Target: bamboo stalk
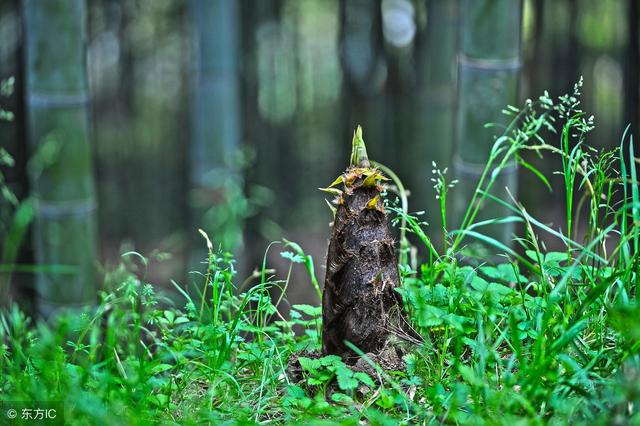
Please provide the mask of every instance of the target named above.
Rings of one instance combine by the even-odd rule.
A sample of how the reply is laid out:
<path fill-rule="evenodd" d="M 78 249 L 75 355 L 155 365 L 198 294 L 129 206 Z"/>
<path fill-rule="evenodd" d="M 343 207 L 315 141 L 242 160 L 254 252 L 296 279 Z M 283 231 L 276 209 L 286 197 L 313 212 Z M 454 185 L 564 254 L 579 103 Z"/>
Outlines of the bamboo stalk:
<path fill-rule="evenodd" d="M 35 155 L 30 165 L 30 177 L 37 209 L 33 244 L 36 262 L 43 265 L 55 264 L 73 266 L 73 273 L 39 272 L 36 277 L 39 311 L 47 316 L 62 308 L 77 308 L 92 304 L 96 296 L 95 266 L 96 248 L 96 227 L 95 216 L 96 204 L 91 157 L 85 53 L 86 37 L 86 6 L 84 0 L 61 0 L 53 2 L 34 0 L 25 0 L 23 6 L 26 46 L 26 103 L 28 111 L 28 137 Z"/>
<path fill-rule="evenodd" d="M 623 85 L 625 96 L 623 129 L 629 122 L 631 126 L 630 130 L 632 134 L 638 135 L 640 128 L 640 77 L 638 71 L 640 64 L 640 28 L 637 21 L 640 20 L 640 4 L 635 0 L 628 0 L 626 9 L 627 13 L 627 22 L 628 40 L 626 49 Z M 634 138 L 634 151 L 640 154 L 640 137 Z"/>
<path fill-rule="evenodd" d="M 239 47 L 238 36 L 239 6 L 236 0 L 191 0 L 189 4 L 192 21 L 194 25 L 194 57 L 192 73 L 191 113 L 190 176 L 190 199 L 192 244 L 189 265 L 193 267 L 206 258 L 206 250 L 195 230 L 202 227 L 217 243 L 222 243 L 225 249 L 237 249 L 241 238 L 241 229 L 234 235 L 228 235 L 224 238 L 207 217 L 207 211 L 211 206 L 224 204 L 231 184 L 241 189 L 240 177 L 230 162 L 232 154 L 238 149 L 240 140 L 240 114 L 237 54 Z"/>
<path fill-rule="evenodd" d="M 506 120 L 501 111 L 508 104 L 514 104 L 517 100 L 518 79 L 520 67 L 521 0 L 463 0 L 461 9 L 463 20 L 461 47 L 458 57 L 458 106 L 456 121 L 456 141 L 454 159 L 454 169 L 460 184 L 453 193 L 455 225 L 459 225 L 465 210 L 473 194 L 494 142 L 494 137 L 501 129 L 483 127 L 487 123 L 505 124 Z M 494 187 L 496 196 L 507 200 L 506 187 L 515 195 L 517 184 L 517 170 L 514 163 L 500 175 Z M 511 241 L 514 230 L 513 225 L 502 225 L 486 227 L 484 233 L 508 245 Z M 487 200 L 477 220 L 505 217 L 508 213 L 504 208 Z"/>
<path fill-rule="evenodd" d="M 411 210 L 425 210 L 424 219 L 430 224 L 429 233 L 432 241 L 438 242 L 442 241 L 441 215 L 436 200 L 436 193 L 430 181 L 432 177 L 432 161 L 436 162 L 440 168 L 450 167 L 454 143 L 456 72 L 456 57 L 458 42 L 459 23 L 457 2 L 446 0 L 428 0 L 427 5 L 427 22 L 425 30 L 418 33 L 416 54 L 417 82 L 418 86 L 413 97 L 413 110 L 415 115 L 413 137 L 413 148 L 407 151 L 406 164 L 415 164 L 413 176 L 409 186 L 412 193 Z"/>
<path fill-rule="evenodd" d="M 3 87 L 0 93 L 0 109 L 4 111 L 0 118 L 0 150 L 5 149 L 13 159 L 13 166 L 3 167 L 0 172 L 0 176 L 4 181 L 0 186 L 6 185 L 15 196 L 14 200 L 9 196 L 0 196 L 0 264 L 24 263 L 33 263 L 27 244 L 23 241 L 23 237 L 15 238 L 15 232 L 23 233 L 31 218 L 24 215 L 29 208 L 24 204 L 17 206 L 18 200 L 25 200 L 28 194 L 28 180 L 26 169 L 27 149 L 24 142 L 25 122 L 23 96 L 24 76 L 21 65 L 22 49 L 19 36 L 20 8 L 17 0 L 4 1 L 0 6 L 0 15 L 9 25 L 4 48 L 0 50 L 0 80 L 4 86 L 12 79 L 14 84 Z M 0 274 L 0 306 L 9 304 L 9 293 L 14 297 L 20 297 L 30 284 L 26 276 L 17 276 L 11 270 Z M 11 282 L 21 283 L 13 292 L 9 292 Z M 13 87 L 11 92 L 4 91 L 8 87 Z"/>

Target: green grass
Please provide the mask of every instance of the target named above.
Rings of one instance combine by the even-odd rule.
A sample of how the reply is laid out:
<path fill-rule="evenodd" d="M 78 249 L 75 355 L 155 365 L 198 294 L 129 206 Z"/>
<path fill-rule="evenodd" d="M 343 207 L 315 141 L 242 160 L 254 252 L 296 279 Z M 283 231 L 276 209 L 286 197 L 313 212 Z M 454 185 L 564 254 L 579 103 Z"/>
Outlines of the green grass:
<path fill-rule="evenodd" d="M 511 107 L 504 111 L 514 119 L 497 140 L 461 228 L 453 231 L 444 219 L 445 244 L 440 254 L 426 235 L 419 217 L 389 203 L 397 225 L 417 236 L 419 257 L 410 254 L 407 241 L 401 241 L 402 294 L 410 323 L 425 339 L 405 357 L 406 371 L 383 371 L 372 362 L 371 374 L 353 371 L 337 357 L 316 358 L 310 354 L 320 348 L 321 312 L 318 306 L 284 304 L 291 268 L 280 278 L 273 277 L 265 259 L 260 272 L 240 283 L 231 254 L 215 252 L 205 233 L 209 254 L 205 271 L 195 276 L 202 285 L 196 293 L 173 283 L 183 299 L 174 304 L 143 279 L 139 254 L 127 253 L 119 266 L 107 272 L 98 308 L 80 315 L 62 315 L 51 325 L 32 321 L 14 306 L 0 315 L 0 400 L 64 400 L 67 420 L 79 424 L 224 424 L 267 423 L 314 424 L 528 424 L 640 424 L 640 307 L 637 296 L 640 265 L 640 198 L 631 136 L 625 132 L 618 150 L 598 153 L 586 144 L 594 122 L 579 109 L 580 82 L 572 94 L 553 101 L 547 94 L 519 109 Z M 542 187 L 551 188 L 551 180 L 521 155 L 528 152 L 561 158 L 567 216 L 562 231 L 531 216 L 516 199 L 499 200 L 490 193 L 499 171 L 515 160 L 537 176 Z M 308 290 L 319 292 L 313 261 L 297 244 L 287 241 L 270 245 L 292 264 L 309 272 Z M 486 224 L 519 222 L 525 231 L 512 249 L 482 233 Z M 481 204 L 496 202 L 508 207 L 511 216 L 475 222 Z M 456 188 L 436 169 L 442 217 L 447 217 L 446 193 Z M 502 255 L 502 263 L 478 262 L 474 252 L 480 242 L 482 251 Z M 559 252 L 545 250 L 540 236 L 559 240 L 566 248 Z M 588 231 L 579 238 L 575 228 L 579 217 L 587 218 Z M 292 355 L 299 361 L 299 372 L 287 366 Z M 400 186 L 392 189 L 405 196 Z"/>

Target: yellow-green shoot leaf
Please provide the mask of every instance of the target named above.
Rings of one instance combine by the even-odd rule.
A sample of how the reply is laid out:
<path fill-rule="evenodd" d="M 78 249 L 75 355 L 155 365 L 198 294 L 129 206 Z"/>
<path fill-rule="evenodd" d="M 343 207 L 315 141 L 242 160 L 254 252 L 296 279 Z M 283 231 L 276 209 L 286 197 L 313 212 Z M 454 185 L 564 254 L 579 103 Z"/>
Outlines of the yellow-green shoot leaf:
<path fill-rule="evenodd" d="M 336 186 L 342 183 L 344 183 L 344 177 L 345 176 L 341 175 L 333 181 L 328 187 L 329 188 Z"/>
<path fill-rule="evenodd" d="M 335 188 L 318 188 L 319 190 L 335 195 L 339 196 L 342 194 L 342 190 Z"/>
<path fill-rule="evenodd" d="M 354 133 L 352 144 L 352 151 L 350 164 L 351 166 L 368 167 L 370 166 L 367 153 L 365 144 L 362 135 L 362 129 L 359 125 Z"/>
<path fill-rule="evenodd" d="M 377 203 L 379 199 L 379 195 L 377 195 L 369 201 L 366 206 L 367 209 L 374 209 L 377 207 Z"/>

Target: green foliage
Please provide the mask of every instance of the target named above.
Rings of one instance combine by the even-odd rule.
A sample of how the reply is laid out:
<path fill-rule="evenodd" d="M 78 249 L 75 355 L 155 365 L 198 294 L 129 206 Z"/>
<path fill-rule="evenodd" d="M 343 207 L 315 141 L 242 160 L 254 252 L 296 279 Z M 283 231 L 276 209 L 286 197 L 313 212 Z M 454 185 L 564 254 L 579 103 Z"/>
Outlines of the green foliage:
<path fill-rule="evenodd" d="M 243 154 L 239 154 L 234 158 L 225 161 L 225 167 L 212 174 L 207 181 L 206 185 L 191 190 L 189 196 L 189 202 L 192 208 L 201 213 L 200 225 L 210 234 L 215 237 L 215 241 L 223 247 L 234 250 L 242 245 L 242 238 L 243 228 L 247 220 L 256 215 L 258 211 L 271 203 L 272 199 L 271 191 L 265 187 L 253 184 L 246 188 L 244 183 L 240 176 L 240 171 L 248 169 L 252 166 L 252 160 Z"/>
<path fill-rule="evenodd" d="M 437 393 L 445 400 L 454 400 L 462 394 L 460 405 L 440 407 L 433 401 L 435 414 L 456 422 L 467 422 L 469 412 L 491 423 L 510 422 L 510 416 L 540 421 L 573 422 L 602 421 L 624 413 L 627 420 L 640 421 L 637 410 L 629 409 L 639 403 L 635 388 L 620 372 L 628 370 L 635 374 L 639 354 L 636 288 L 639 278 L 639 254 L 634 245 L 639 234 L 637 183 L 632 142 L 624 136 L 620 149 L 613 152 L 597 152 L 586 145 L 586 135 L 593 127 L 593 119 L 580 110 L 580 80 L 571 95 L 561 96 L 556 104 L 546 93 L 536 103 L 528 101 L 522 111 L 511 106 L 504 112 L 514 119 L 502 136 L 496 140 L 490 158 L 460 229 L 450 232 L 451 243 L 443 255 L 433 256 L 417 270 L 404 269 L 405 285 L 400 289 L 414 326 L 425 337 L 424 358 L 412 358 L 411 367 L 424 369 L 421 378 L 427 377 L 442 387 Z M 519 156 L 525 150 L 561 156 L 566 208 L 565 232 L 556 230 L 530 216 L 524 207 L 514 200 L 501 200 L 490 195 L 491 187 L 507 164 L 515 158 L 549 187 L 549 179 Z M 524 223 L 526 236 L 517 240 L 524 256 L 481 233 L 485 225 L 509 221 Z M 499 249 L 506 255 L 506 263 L 493 265 L 485 260 L 468 267 L 472 238 Z M 508 207 L 513 216 L 475 223 L 480 206 L 488 201 Z M 427 240 L 417 217 L 396 210 L 432 254 L 434 246 Z M 545 252 L 538 232 L 543 232 L 565 244 L 567 252 Z M 588 213 L 589 230 L 579 241 L 575 225 L 578 215 Z M 559 147 L 546 143 L 544 136 L 555 133 L 559 127 Z M 440 172 L 439 187 L 448 187 Z M 446 214 L 447 203 L 441 203 L 442 216 Z M 424 388 L 426 401 L 434 397 Z"/>
<path fill-rule="evenodd" d="M 343 362 L 339 356 L 333 355 L 329 355 L 318 359 L 313 359 L 305 357 L 300 357 L 298 361 L 305 372 L 307 376 L 306 383 L 312 386 L 319 386 L 326 390 L 326 386 L 336 377 L 338 386 L 341 391 L 350 392 L 354 391 L 360 383 L 371 387 L 375 386 L 374 382 L 366 373 L 353 371 Z"/>
<path fill-rule="evenodd" d="M 208 263 L 197 298 L 173 283 L 184 299 L 181 308 L 155 290 L 138 272 L 135 259 L 147 260 L 136 253 L 123 254 L 122 264 L 107 273 L 100 304 L 95 310 L 61 316 L 51 325 L 32 321 L 13 306 L 0 315 L 0 395 L 2 400 L 62 400 L 70 423 L 143 424 L 158 421 L 169 424 L 224 423 L 366 424 L 463 423 L 494 424 L 640 423 L 640 308 L 636 292 L 639 278 L 640 198 L 632 145 L 625 135 L 618 151 L 597 153 L 586 145 L 586 136 L 593 123 L 579 109 L 579 84 L 574 94 L 554 101 L 547 94 L 521 110 L 510 107 L 506 112 L 515 120 L 496 141 L 492 156 L 460 230 L 445 230 L 445 252 L 439 253 L 424 232 L 425 223 L 402 208 L 387 207 L 398 214 L 395 223 L 416 234 L 426 261 L 420 265 L 415 258 L 400 265 L 403 286 L 399 288 L 410 322 L 425 342 L 410 347 L 404 357 L 404 371 L 384 371 L 363 353 L 370 375 L 335 356 L 320 356 L 321 308 L 313 305 L 292 305 L 287 315 L 282 309 L 292 267 L 299 264 L 309 272 L 310 288 L 318 289 L 313 261 L 297 244 L 287 241 L 281 256 L 291 263 L 285 279 L 272 278 L 265 259 L 262 270 L 251 277 L 258 282 L 247 290 L 249 280 L 238 286 L 234 260 L 227 252 L 215 252 L 208 239 Z M 568 214 L 561 231 L 532 217 L 519 202 L 491 197 L 489 189 L 504 166 L 515 158 L 538 177 L 543 187 L 552 181 L 519 155 L 525 150 L 561 156 Z M 510 222 L 520 222 L 526 229 L 518 251 L 501 247 L 505 261 L 497 264 L 471 257 L 474 239 L 499 248 L 499 243 L 482 233 L 486 224 Z M 506 205 L 512 216 L 488 221 L 474 222 L 481 201 Z M 454 189 L 437 170 L 443 218 L 447 208 L 445 192 Z M 563 242 L 567 250 L 545 251 L 540 233 Z M 573 229 L 579 214 L 587 215 L 588 230 L 579 236 Z M 558 129 L 559 146 L 547 143 L 545 137 Z"/>

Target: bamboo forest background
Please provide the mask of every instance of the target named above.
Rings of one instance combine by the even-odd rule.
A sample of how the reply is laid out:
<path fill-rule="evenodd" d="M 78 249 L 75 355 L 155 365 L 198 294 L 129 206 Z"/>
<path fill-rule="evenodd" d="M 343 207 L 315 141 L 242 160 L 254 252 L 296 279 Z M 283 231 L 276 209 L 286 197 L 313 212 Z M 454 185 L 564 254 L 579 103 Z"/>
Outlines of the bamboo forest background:
<path fill-rule="evenodd" d="M 585 81 L 584 108 L 598 118 L 591 143 L 602 148 L 617 145 L 627 124 L 638 135 L 639 101 L 639 8 L 636 0 L 501 0 L 490 1 L 416 0 L 114 0 L 64 1 L 86 9 L 68 8 L 64 19 L 76 19 L 78 42 L 71 36 L 65 43 L 86 42 L 88 140 L 95 185 L 98 260 L 103 265 L 118 262 L 119 254 L 133 249 L 154 259 L 147 272 L 155 282 L 184 281 L 206 247 L 196 229 L 207 229 L 215 243 L 241 254 L 239 267 L 245 276 L 260 262 L 269 242 L 283 238 L 298 242 L 322 265 L 331 214 L 318 187 L 324 187 L 340 173 L 348 156 L 350 136 L 357 124 L 362 124 L 370 157 L 392 168 L 411 191 L 409 210 L 424 210 L 434 233 L 439 229 L 435 196 L 430 180 L 434 162 L 449 173 L 473 174 L 474 163 L 484 163 L 482 146 L 490 146 L 495 129 L 482 128 L 484 122 L 501 121 L 500 110 L 508 103 L 519 103 L 548 89 L 552 95 L 565 94 L 582 75 Z M 15 76 L 15 91 L 2 106 L 16 116 L 12 122 L 0 122 L 0 144 L 14 156 L 17 165 L 2 171 L 18 198 L 25 198 L 37 183 L 27 170 L 35 148 L 25 142 L 30 133 L 29 94 L 38 93 L 38 71 L 27 59 L 29 47 L 60 36 L 50 21 L 33 1 L 1 0 L 0 5 L 0 78 Z M 536 216 L 560 226 L 562 192 L 546 192 L 524 175 L 518 181 L 515 169 L 507 178 Z M 33 273 L 19 272 L 12 275 L 14 294 L 27 295 L 35 285 Z M 20 249 L 19 264 L 32 264 L 42 243 L 33 235 Z M 297 289 L 300 298 L 313 297 L 311 288 Z M 549 162 L 538 165 L 549 172 L 560 166 Z M 81 250 L 81 245 L 68 243 L 65 250 Z M 458 192 L 467 191 L 463 177 Z M 24 76 L 34 76 L 35 87 Z M 502 228 L 507 237 L 515 230 Z"/>

